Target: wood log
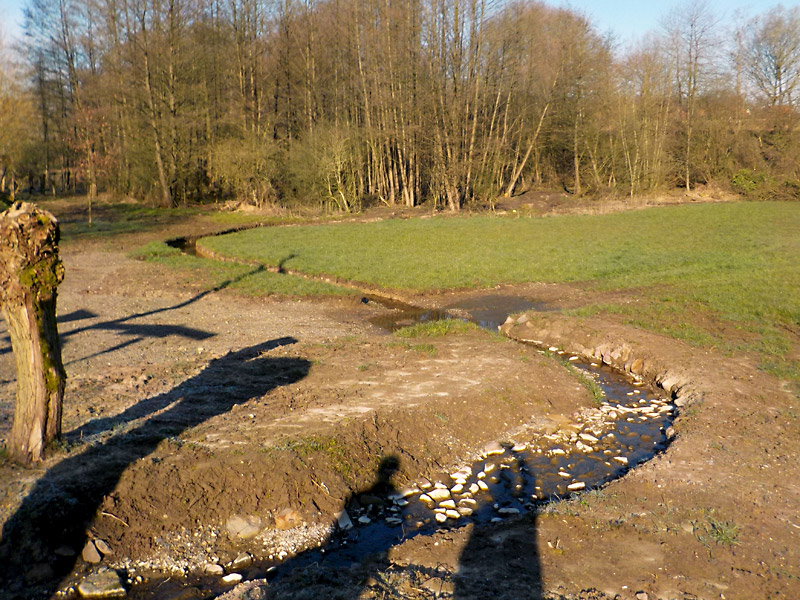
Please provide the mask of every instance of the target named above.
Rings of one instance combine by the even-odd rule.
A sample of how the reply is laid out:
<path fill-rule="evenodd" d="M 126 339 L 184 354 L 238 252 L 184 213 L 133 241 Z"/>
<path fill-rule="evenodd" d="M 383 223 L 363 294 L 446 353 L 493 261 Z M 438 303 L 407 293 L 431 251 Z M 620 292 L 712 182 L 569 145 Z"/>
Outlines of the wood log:
<path fill-rule="evenodd" d="M 61 348 L 56 319 L 57 286 L 63 280 L 64 268 L 59 258 L 58 246 L 60 234 L 58 222 L 53 215 L 29 203 L 17 202 L 0 215 L 0 308 L 7 323 L 16 364 L 17 380 L 17 394 L 13 425 L 7 448 L 11 458 L 25 464 L 41 460 L 47 444 L 61 437 L 62 407 L 66 377 L 61 356 Z"/>

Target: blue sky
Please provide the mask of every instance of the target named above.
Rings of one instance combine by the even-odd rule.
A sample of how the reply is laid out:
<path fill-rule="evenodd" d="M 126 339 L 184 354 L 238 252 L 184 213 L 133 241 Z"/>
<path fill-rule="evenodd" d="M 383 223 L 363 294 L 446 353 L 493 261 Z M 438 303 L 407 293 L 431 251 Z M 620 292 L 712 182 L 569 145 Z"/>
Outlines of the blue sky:
<path fill-rule="evenodd" d="M 660 21 L 670 8 L 680 3 L 666 0 L 571 0 L 567 2 L 560 0 L 548 0 L 549 5 L 568 6 L 585 13 L 603 34 L 612 30 L 623 48 L 630 42 L 640 38 L 648 32 L 658 28 Z M 771 0 L 708 0 L 709 7 L 725 21 L 730 21 L 738 8 L 748 15 L 759 14 L 781 3 Z M 0 29 L 5 39 L 21 36 L 22 10 L 27 0 L 0 0 Z M 797 1 L 789 0 L 783 3 L 786 7 L 795 5 Z"/>

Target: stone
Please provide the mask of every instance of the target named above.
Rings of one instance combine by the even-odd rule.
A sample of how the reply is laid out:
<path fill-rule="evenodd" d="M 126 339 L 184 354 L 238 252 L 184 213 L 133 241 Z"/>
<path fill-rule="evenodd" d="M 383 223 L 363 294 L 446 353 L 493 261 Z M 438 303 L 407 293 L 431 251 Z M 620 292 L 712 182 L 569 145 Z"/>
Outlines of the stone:
<path fill-rule="evenodd" d="M 285 508 L 278 513 L 275 517 L 275 527 L 280 530 L 287 530 L 299 526 L 302 522 L 302 517 L 297 511 L 291 508 Z"/>
<path fill-rule="evenodd" d="M 455 485 L 450 490 L 451 494 L 460 494 L 464 489 L 464 485 L 460 483 L 459 483 Z"/>
<path fill-rule="evenodd" d="M 431 507 L 435 504 L 435 502 L 431 496 L 427 494 L 422 494 L 419 498 L 420 501 L 430 508 Z"/>
<path fill-rule="evenodd" d="M 371 519 L 367 516 L 363 515 L 358 518 L 358 522 L 365 525 L 371 523 Z"/>
<path fill-rule="evenodd" d="M 585 433 L 580 433 L 579 436 L 582 440 L 591 443 L 596 443 L 599 441 L 598 438 L 592 435 Z"/>
<path fill-rule="evenodd" d="M 433 501 L 438 502 L 445 500 L 450 498 L 450 491 L 446 488 L 435 488 L 428 493 L 428 495 Z"/>
<path fill-rule="evenodd" d="M 617 456 L 613 457 L 613 459 L 621 464 L 626 465 L 629 463 L 628 458 L 624 456 Z"/>
<path fill-rule="evenodd" d="M 584 482 L 574 482 L 576 483 L 569 484 L 566 488 L 570 491 L 579 491 L 585 489 L 586 485 Z"/>
<path fill-rule="evenodd" d="M 103 572 L 90 574 L 78 585 L 78 591 L 81 597 L 90 600 L 95 599 L 124 598 L 126 595 L 126 591 L 118 574 L 112 570 L 108 570 Z"/>
<path fill-rule="evenodd" d="M 467 517 L 472 515 L 473 513 L 473 509 L 467 506 L 458 506 L 457 510 L 461 516 Z"/>
<path fill-rule="evenodd" d="M 400 518 L 396 517 L 386 517 L 385 522 L 389 525 L 398 525 L 402 523 L 404 521 Z"/>
<path fill-rule="evenodd" d="M 112 555 L 113 552 L 109 545 L 104 540 L 100 539 L 95 539 L 94 544 L 97 549 L 103 556 Z"/>
<path fill-rule="evenodd" d="M 463 506 L 470 507 L 474 508 L 477 507 L 477 501 L 472 498 L 462 498 L 458 503 L 459 506 Z"/>
<path fill-rule="evenodd" d="M 635 594 L 635 596 L 636 600 L 649 600 L 649 595 L 645 592 L 644 591 L 640 591 Z"/>
<path fill-rule="evenodd" d="M 222 581 L 227 584 L 235 584 L 240 582 L 243 578 L 242 574 L 236 573 L 231 573 L 221 578 Z"/>
<path fill-rule="evenodd" d="M 252 562 L 252 556 L 244 551 L 238 555 L 231 563 L 231 570 L 238 570 L 243 569 L 249 566 Z"/>
<path fill-rule="evenodd" d="M 340 530 L 345 531 L 353 528 L 353 523 L 345 509 L 336 515 L 337 523 Z"/>
<path fill-rule="evenodd" d="M 445 514 L 447 518 L 454 519 L 458 519 L 462 516 L 461 515 L 457 510 L 452 509 L 448 509 Z"/>
<path fill-rule="evenodd" d="M 233 515 L 226 521 L 226 528 L 231 537 L 242 539 L 249 539 L 254 537 L 261 531 L 262 523 L 262 519 L 254 515 Z"/>
<path fill-rule="evenodd" d="M 456 507 L 456 503 L 452 499 L 448 499 L 448 500 L 441 501 L 439 505 L 441 508 L 450 509 L 455 509 Z"/>
<path fill-rule="evenodd" d="M 501 444 L 498 442 L 494 441 L 487 444 L 484 448 L 482 453 L 485 458 L 492 455 L 499 455 L 504 453 L 505 451 Z"/>
<path fill-rule="evenodd" d="M 267 590 L 268 584 L 264 580 L 261 585 L 257 585 L 246 590 L 241 596 L 242 600 L 267 600 Z"/>
<path fill-rule="evenodd" d="M 498 514 L 505 515 L 515 515 L 520 514 L 520 513 L 519 509 L 512 507 L 504 507 L 497 510 Z"/>
<path fill-rule="evenodd" d="M 479 486 L 475 483 L 472 483 L 469 487 L 469 492 L 472 494 L 476 494 L 480 490 Z"/>
<path fill-rule="evenodd" d="M 527 444 L 523 443 L 516 443 L 511 449 L 511 451 L 516 453 L 521 452 L 522 452 L 527 449 Z"/>
<path fill-rule="evenodd" d="M 97 564 L 101 562 L 102 558 L 100 554 L 93 541 L 89 540 L 84 547 L 82 551 L 82 556 L 83 560 L 91 564 Z"/>
<path fill-rule="evenodd" d="M 435 516 L 435 520 L 440 523 L 443 523 L 447 521 L 447 515 L 443 513 L 436 513 Z"/>
<path fill-rule="evenodd" d="M 203 570 L 206 574 L 220 576 L 224 574 L 224 569 L 221 565 L 213 563 L 208 563 L 204 565 Z"/>
<path fill-rule="evenodd" d="M 477 484 L 480 490 L 484 491 L 484 492 L 489 490 L 489 486 L 483 480 L 479 480 Z"/>

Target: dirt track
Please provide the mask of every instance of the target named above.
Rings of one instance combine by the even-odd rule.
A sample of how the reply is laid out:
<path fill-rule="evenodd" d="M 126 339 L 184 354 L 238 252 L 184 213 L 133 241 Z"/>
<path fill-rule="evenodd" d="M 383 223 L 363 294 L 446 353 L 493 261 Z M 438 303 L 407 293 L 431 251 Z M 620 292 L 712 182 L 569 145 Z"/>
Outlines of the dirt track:
<path fill-rule="evenodd" d="M 351 299 L 313 301 L 241 299 L 225 290 L 207 293 L 159 266 L 129 260 L 123 253 L 142 240 L 135 237 L 64 247 L 67 277 L 60 291 L 59 313 L 69 380 L 64 421 L 68 448 L 57 452 L 41 470 L 23 471 L 4 463 L 0 469 L 4 550 L 15 579 L 2 592 L 11 598 L 48 594 L 92 569 L 77 556 L 89 538 L 106 540 L 114 552 L 105 562 L 148 561 L 161 568 L 178 568 L 214 554 L 223 563 L 246 551 L 261 560 L 276 548 L 229 538 L 223 531 L 231 515 L 258 515 L 271 532 L 283 510 L 303 522 L 294 539 L 315 543 L 349 496 L 372 485 L 381 457 L 399 457 L 398 486 L 448 469 L 490 441 L 508 439 L 521 424 L 548 430 L 591 402 L 589 396 L 562 367 L 529 347 L 476 332 L 434 340 L 425 349 L 405 345 L 366 321 L 382 309 Z M 268 597 L 304 597 L 513 598 L 547 595 L 630 598 L 643 590 L 651 598 L 800 598 L 800 492 L 796 442 L 800 437 L 799 401 L 742 357 L 729 358 L 600 319 L 580 321 L 555 313 L 536 317 L 526 333 L 563 348 L 627 345 L 649 361 L 677 370 L 690 381 L 700 397 L 676 422 L 678 437 L 666 453 L 601 490 L 498 525 L 457 527 L 401 543 L 350 568 L 299 567 L 270 586 Z M 0 331 L 0 436 L 7 436 L 13 392 L 13 363 L 4 330 Z M 551 303 L 574 306 L 590 299 L 581 288 L 528 286 L 516 292 Z M 167 582 L 151 597 L 206 597 L 202 583 Z M 428 305 L 454 303 L 454 295 L 415 299 Z"/>

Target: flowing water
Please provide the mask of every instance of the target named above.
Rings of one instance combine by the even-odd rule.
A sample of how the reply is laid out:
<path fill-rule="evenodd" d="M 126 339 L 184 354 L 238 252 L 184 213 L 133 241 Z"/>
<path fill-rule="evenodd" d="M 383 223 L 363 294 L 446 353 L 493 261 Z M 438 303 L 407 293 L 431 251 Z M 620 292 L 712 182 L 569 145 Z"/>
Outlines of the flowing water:
<path fill-rule="evenodd" d="M 441 528 L 458 527 L 468 522 L 487 523 L 542 509 L 548 502 L 597 489 L 663 450 L 668 444 L 667 430 L 675 417 L 675 407 L 640 382 L 600 364 L 584 362 L 576 356 L 568 356 L 556 348 L 542 349 L 598 383 L 603 393 L 602 402 L 578 415 L 571 424 L 552 434 L 520 434 L 511 442 L 489 445 L 473 459 L 464 461 L 450 472 L 431 475 L 402 490 L 392 488 L 353 496 L 342 511 L 336 530 L 319 548 L 306 551 L 282 561 L 281 556 L 237 570 L 247 578 L 278 577 L 294 568 L 314 563 L 345 567 L 412 537 L 431 534 Z M 371 319 L 372 323 L 391 331 L 416 323 L 449 318 L 464 318 L 493 331 L 504 322 L 508 314 L 532 309 L 549 310 L 547 305 L 525 297 L 496 294 L 488 294 L 454 304 L 441 310 L 426 309 L 375 296 L 365 296 L 364 302 L 376 302 L 388 309 L 387 313 Z M 155 586 L 164 582 L 152 581 L 131 590 L 131 598 L 153 597 Z M 213 578 L 205 577 L 194 583 L 209 591 L 220 593 L 228 588 Z M 191 240 L 174 240 L 174 246 L 191 253 Z"/>

